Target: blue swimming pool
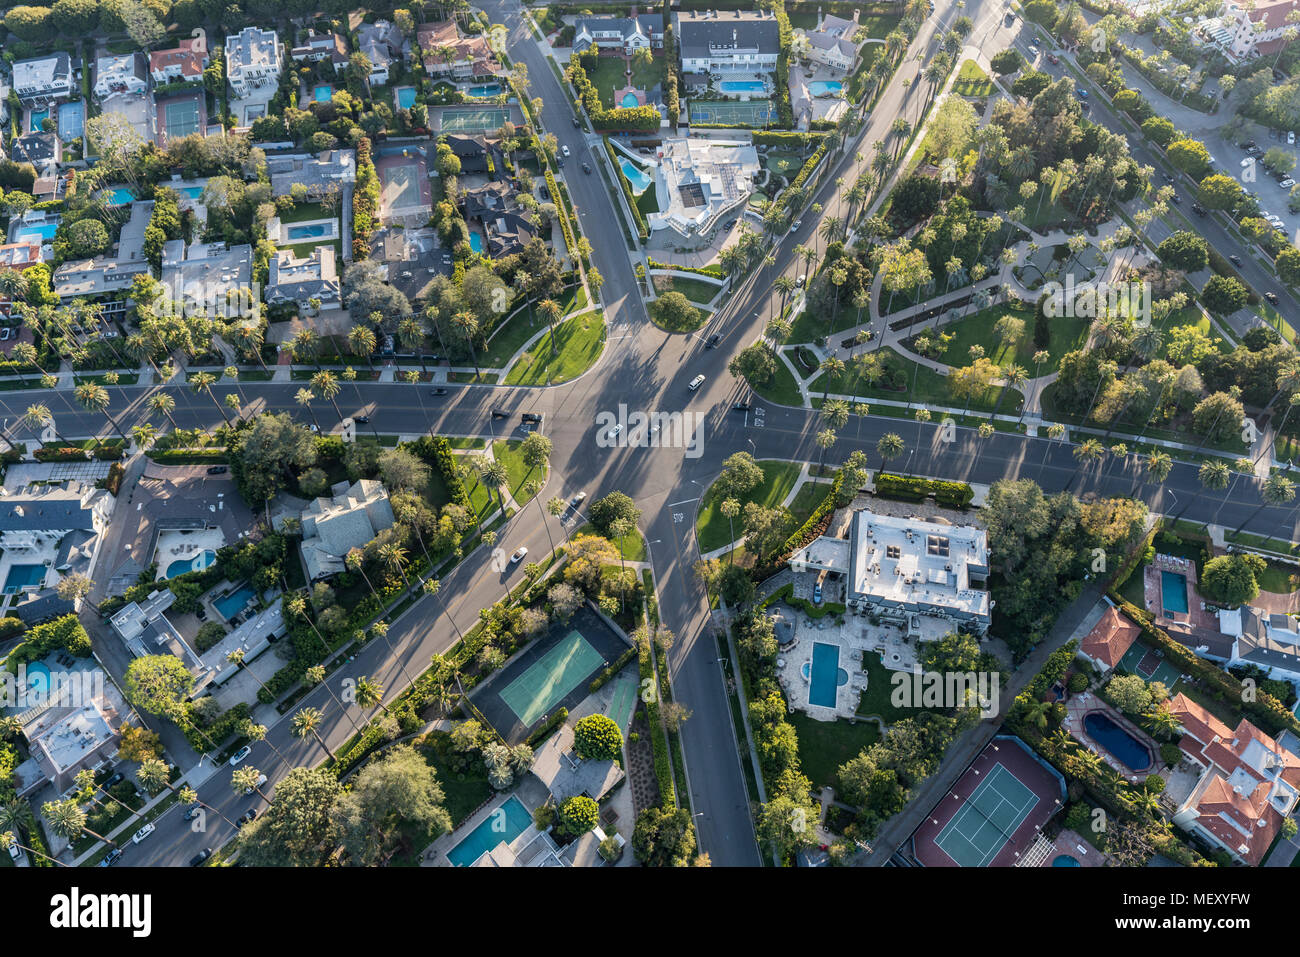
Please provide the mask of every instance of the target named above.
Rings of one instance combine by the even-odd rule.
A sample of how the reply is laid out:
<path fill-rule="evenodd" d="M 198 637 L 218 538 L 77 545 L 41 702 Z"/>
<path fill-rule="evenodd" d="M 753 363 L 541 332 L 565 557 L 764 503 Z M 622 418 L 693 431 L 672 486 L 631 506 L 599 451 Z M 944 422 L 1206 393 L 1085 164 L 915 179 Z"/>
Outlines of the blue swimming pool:
<path fill-rule="evenodd" d="M 760 94 L 765 92 L 765 84 L 761 81 L 722 81 L 720 84 L 721 91 L 725 93 L 755 93 Z"/>
<path fill-rule="evenodd" d="M 58 228 L 58 222 L 46 222 L 21 227 L 15 234 L 15 242 L 48 242 L 52 240 Z"/>
<path fill-rule="evenodd" d="M 1183 574 L 1162 570 L 1161 575 L 1162 605 L 1166 612 L 1188 613 L 1189 609 L 1186 578 Z"/>
<path fill-rule="evenodd" d="M 332 87 L 327 84 L 315 86 L 313 93 L 313 97 L 316 102 L 329 102 L 332 98 Z"/>
<path fill-rule="evenodd" d="M 625 158 L 620 158 L 620 167 L 631 185 L 635 195 L 640 195 L 650 186 L 652 181 L 649 175 Z"/>
<path fill-rule="evenodd" d="M 447 854 L 453 866 L 470 866 L 485 853 L 503 843 L 509 844 L 533 824 L 532 817 L 519 799 L 513 794 L 499 809 L 491 813 L 472 831 Z"/>
<path fill-rule="evenodd" d="M 416 99 L 416 91 L 414 87 L 400 87 L 395 90 L 395 97 L 399 109 L 409 109 L 414 106 Z"/>
<path fill-rule="evenodd" d="M 633 108 L 639 106 L 640 102 L 636 94 L 628 91 L 621 99 L 620 104 L 623 108 Z"/>
<path fill-rule="evenodd" d="M 183 187 L 179 192 L 189 197 L 194 200 L 200 199 L 204 191 L 204 187 L 198 186 Z"/>
<path fill-rule="evenodd" d="M 482 237 L 477 231 L 471 230 L 469 233 L 469 241 L 472 251 L 477 254 L 482 254 L 484 250 L 484 246 Z"/>
<path fill-rule="evenodd" d="M 58 108 L 58 118 L 57 122 L 60 139 L 66 142 L 79 138 L 84 134 L 84 104 L 80 101 L 61 103 Z"/>
<path fill-rule="evenodd" d="M 43 121 L 50 116 L 50 109 L 41 109 L 39 110 L 32 110 L 30 116 L 30 131 L 37 132 L 42 130 Z"/>
<path fill-rule="evenodd" d="M 813 648 L 813 655 L 810 669 L 805 663 L 805 676 L 810 679 L 809 704 L 832 708 L 836 706 L 837 688 L 848 682 L 848 673 L 843 669 L 838 667 L 839 653 L 839 646 L 815 642 Z"/>
<path fill-rule="evenodd" d="M 121 206 L 126 205 L 135 200 L 136 196 L 133 191 L 125 187 L 118 187 L 108 192 L 108 204 L 115 206 Z"/>
<path fill-rule="evenodd" d="M 25 690 L 31 693 L 43 695 L 49 693 L 51 686 L 51 669 L 41 661 L 26 663 L 26 685 Z"/>
<path fill-rule="evenodd" d="M 212 605 L 227 621 L 231 620 L 247 607 L 255 596 L 255 592 L 251 585 L 244 585 L 235 591 L 220 598 L 213 600 Z"/>
<path fill-rule="evenodd" d="M 1052 867 L 1082 867 L 1081 863 L 1071 855 L 1062 854 L 1055 857 L 1052 863 Z"/>
<path fill-rule="evenodd" d="M 182 559 L 173 561 L 168 564 L 165 575 L 168 579 L 194 571 L 201 571 L 208 567 L 215 561 L 216 555 L 215 551 L 208 549 L 191 559 Z"/>
<path fill-rule="evenodd" d="M 486 84 L 484 85 L 472 86 L 466 92 L 468 96 L 480 98 L 498 96 L 502 91 L 500 84 Z"/>
<path fill-rule="evenodd" d="M 1149 770 L 1153 763 L 1150 750 L 1104 712 L 1091 712 L 1084 717 L 1084 728 L 1087 733 L 1131 771 L 1140 773 Z"/>
<path fill-rule="evenodd" d="M 809 84 L 809 89 L 813 96 L 825 96 L 838 94 L 842 88 L 842 83 L 838 81 L 815 81 Z"/>
<path fill-rule="evenodd" d="M 286 236 L 291 240 L 300 240 L 318 238 L 333 234 L 332 223 L 312 223 L 312 224 L 292 226 L 287 227 Z"/>
<path fill-rule="evenodd" d="M 38 587 L 42 584 L 46 570 L 44 564 L 15 564 L 10 567 L 4 583 L 3 590 L 4 594 L 15 594 L 25 589 Z"/>

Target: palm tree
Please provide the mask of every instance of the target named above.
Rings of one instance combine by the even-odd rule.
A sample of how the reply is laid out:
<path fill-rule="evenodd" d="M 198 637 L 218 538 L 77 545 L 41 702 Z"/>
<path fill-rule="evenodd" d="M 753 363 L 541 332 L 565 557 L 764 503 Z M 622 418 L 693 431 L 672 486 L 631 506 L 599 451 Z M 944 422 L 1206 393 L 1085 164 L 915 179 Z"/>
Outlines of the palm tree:
<path fill-rule="evenodd" d="M 821 450 L 821 454 L 818 467 L 819 474 L 823 471 L 826 454 L 837 440 L 837 435 L 834 429 L 826 428 L 819 431 L 815 437 L 815 443 Z"/>
<path fill-rule="evenodd" d="M 1288 477 L 1281 473 L 1270 473 L 1263 483 L 1260 491 L 1261 503 L 1249 516 L 1241 522 L 1233 532 L 1234 536 L 1238 535 L 1247 523 L 1251 523 L 1265 506 L 1280 506 L 1288 503 L 1295 498 L 1295 489 L 1294 484 Z"/>
<path fill-rule="evenodd" d="M 46 802 L 42 807 L 41 816 L 55 834 L 69 842 L 74 842 L 83 832 L 115 848 L 118 844 L 111 839 L 100 834 L 87 827 L 87 815 L 75 798 L 69 798 L 65 800 Z"/>
<path fill-rule="evenodd" d="M 905 443 L 897 433 L 890 432 L 883 435 L 877 442 L 877 452 L 882 460 L 882 471 L 886 470 L 889 462 L 901 456 L 905 449 Z"/>
<path fill-rule="evenodd" d="M 71 444 L 58 431 L 50 409 L 46 405 L 36 404 L 29 406 L 20 420 L 23 426 L 35 432 L 48 426 L 54 429 L 56 437 L 64 445 Z"/>
<path fill-rule="evenodd" d="M 108 410 L 111 404 L 111 400 L 108 391 L 103 386 L 96 383 L 87 382 L 75 387 L 74 395 L 78 403 L 88 411 L 101 413 L 106 417 L 125 443 L 127 439 L 126 434 L 115 418 Z"/>
<path fill-rule="evenodd" d="M 405 572 L 405 568 L 408 562 L 406 550 L 399 545 L 390 542 L 381 546 L 378 551 L 378 557 L 390 573 L 396 573 L 401 577 L 403 584 L 409 586 Z"/>
<path fill-rule="evenodd" d="M 1048 438 L 1053 442 L 1062 440 L 1066 434 L 1065 426 L 1059 423 L 1054 423 L 1048 426 L 1047 431 Z M 1050 448 L 1050 443 L 1044 443 L 1043 448 L 1043 457 L 1040 463 L 1040 468 L 1037 478 L 1039 485 L 1041 483 L 1042 474 L 1045 468 Z"/>
<path fill-rule="evenodd" d="M 257 767 L 248 766 L 238 768 L 231 774 L 231 782 L 232 790 L 238 795 L 255 792 L 264 800 L 269 802 L 269 798 L 261 789 L 260 779 L 264 776 Z"/>
<path fill-rule="evenodd" d="M 305 707 L 298 710 L 294 715 L 292 721 L 292 731 L 296 737 L 304 739 L 310 735 L 315 738 L 318 744 L 329 754 L 331 761 L 336 761 L 336 755 L 321 736 L 318 730 L 324 714 L 318 709 L 313 707 Z"/>
<path fill-rule="evenodd" d="M 63 867 L 68 865 L 18 841 L 19 831 L 31 832 L 36 823 L 29 804 L 24 800 L 14 798 L 0 804 L 0 851 L 8 852 L 10 847 L 17 847 L 21 850 Z"/>
<path fill-rule="evenodd" d="M 1227 464 L 1217 458 L 1203 463 L 1198 470 L 1198 478 L 1200 485 L 1193 496 L 1189 497 L 1188 501 L 1175 517 L 1175 522 L 1184 514 L 1190 505 L 1198 500 L 1203 490 L 1210 490 L 1219 491 L 1227 489 L 1231 482 L 1231 471 Z"/>
<path fill-rule="evenodd" d="M 1150 481 L 1158 486 L 1162 485 L 1172 469 L 1172 458 L 1168 453 L 1161 451 L 1154 451 L 1148 455 L 1144 461 L 1142 474 Z"/>
<path fill-rule="evenodd" d="M 567 504 L 559 496 L 554 496 L 546 502 L 546 510 L 548 514 L 554 518 L 560 518 L 567 509 Z M 566 543 L 568 542 L 568 527 L 562 523 L 562 527 L 565 531 Z"/>
<path fill-rule="evenodd" d="M 841 377 L 845 370 L 845 363 L 835 355 L 831 353 L 821 364 L 820 369 L 823 376 L 823 403 L 827 400 L 831 380 Z"/>
<path fill-rule="evenodd" d="M 490 492 L 495 490 L 503 518 L 506 518 L 506 507 L 504 501 L 504 490 L 508 483 L 509 475 L 504 463 L 493 459 L 484 461 L 479 469 L 479 473 L 483 482 Z"/>
<path fill-rule="evenodd" d="M 425 581 L 423 587 L 425 594 L 431 597 L 438 597 L 438 601 L 440 606 L 442 615 L 450 621 L 459 639 L 463 640 L 463 635 L 460 630 L 458 625 L 453 617 L 449 615 L 444 601 L 439 595 L 441 586 L 439 580 L 431 578 Z"/>
<path fill-rule="evenodd" d="M 740 514 L 740 503 L 734 498 L 728 497 L 721 503 L 720 510 L 721 514 L 728 519 L 730 531 L 730 540 L 733 544 L 736 541 L 734 533 L 734 518 Z M 734 549 L 728 549 L 728 556 L 729 564 L 733 559 Z"/>
<path fill-rule="evenodd" d="M 377 344 L 375 333 L 369 327 L 362 325 L 356 325 L 348 333 L 349 346 L 354 354 L 364 357 L 368 367 L 373 371 L 373 354 Z"/>
<path fill-rule="evenodd" d="M 307 388 L 299 388 L 295 394 L 295 400 L 300 407 L 306 408 L 311 416 L 313 424 L 315 424 L 319 433 L 319 423 L 311 406 L 311 402 L 315 397 L 311 390 Z"/>
<path fill-rule="evenodd" d="M 266 726 L 254 722 L 250 719 L 246 719 L 241 729 L 243 736 L 247 738 L 252 742 L 265 742 L 270 746 L 287 770 L 292 770 L 293 766 L 285 757 L 281 751 L 267 738 L 268 730 Z M 230 655 L 239 654 L 240 660 L 236 663 L 240 667 L 246 667 L 242 660 L 242 651 L 238 649 Z M 233 660 L 229 655 L 227 660 Z"/>
<path fill-rule="evenodd" d="M 319 371 L 318 355 L 319 349 L 318 339 L 315 332 L 309 328 L 305 327 L 298 330 L 291 339 L 290 344 L 293 359 L 297 362 L 308 362 L 315 363 Z"/>
<path fill-rule="evenodd" d="M 172 414 L 175 409 L 175 400 L 169 393 L 159 392 L 151 396 L 147 401 L 150 410 L 164 414 L 175 430 L 180 429 Z"/>
<path fill-rule="evenodd" d="M 1097 438 L 1089 438 L 1072 450 L 1074 457 L 1085 467 L 1098 463 L 1106 455 L 1106 449 Z M 1068 489 L 1080 471 L 1076 470 L 1066 487 Z"/>
<path fill-rule="evenodd" d="M 361 727 L 349 710 L 343 704 L 330 687 L 326 680 L 326 672 L 323 665 L 317 664 L 308 668 L 303 677 L 303 684 L 307 689 L 322 685 L 331 699 L 348 718 L 356 733 L 361 734 Z"/>
<path fill-rule="evenodd" d="M 356 703 L 363 708 L 370 708 L 378 706 L 387 710 L 383 703 L 384 687 L 371 677 L 363 676 L 358 676 L 354 689 Z"/>
<path fill-rule="evenodd" d="M 976 444 L 976 452 L 975 457 L 972 463 L 971 471 L 974 472 L 977 468 L 979 459 L 982 453 L 984 444 L 996 433 L 996 428 L 988 421 L 980 423 L 976 430 L 976 434 L 981 441 Z"/>
<path fill-rule="evenodd" d="M 230 421 L 223 406 L 212 391 L 212 387 L 218 379 L 213 373 L 199 372 L 193 375 L 190 381 L 192 387 L 196 394 L 207 394 L 220 413 L 226 425 L 230 426 Z"/>
<path fill-rule="evenodd" d="M 337 403 L 336 398 L 341 391 L 341 387 L 336 376 L 331 372 L 324 369 L 314 374 L 311 379 L 311 385 L 316 392 L 329 400 L 334 407 L 340 421 L 344 418 Z"/>

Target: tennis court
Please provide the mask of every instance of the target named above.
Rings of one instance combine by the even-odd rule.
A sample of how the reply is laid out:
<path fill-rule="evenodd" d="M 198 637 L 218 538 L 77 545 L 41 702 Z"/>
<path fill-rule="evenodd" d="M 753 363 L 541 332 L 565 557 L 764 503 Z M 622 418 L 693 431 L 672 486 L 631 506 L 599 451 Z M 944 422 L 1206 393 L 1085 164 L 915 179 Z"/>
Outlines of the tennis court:
<path fill-rule="evenodd" d="M 197 102 L 192 99 L 183 100 L 165 104 L 165 125 L 166 133 L 169 139 L 178 139 L 192 134 L 198 131 L 199 125 L 199 111 Z"/>
<path fill-rule="evenodd" d="M 689 106 L 689 118 L 692 123 L 746 124 L 753 126 L 762 126 L 776 119 L 776 113 L 771 100 L 751 100 L 749 101 L 690 101 Z"/>
<path fill-rule="evenodd" d="M 1035 792 L 1001 764 L 996 764 L 934 840 L 935 845 L 961 867 L 986 867 L 1008 842 L 1039 801 Z"/>
<path fill-rule="evenodd" d="M 398 213 L 423 206 L 418 176 L 418 167 L 414 163 L 390 167 L 381 172 L 383 183 L 381 198 L 382 208 L 391 213 Z"/>
<path fill-rule="evenodd" d="M 1148 682 L 1159 681 L 1172 690 L 1177 681 L 1182 678 L 1182 673 L 1161 654 L 1141 642 L 1134 642 L 1119 663 L 1118 668 L 1131 674 L 1135 674 Z"/>
<path fill-rule="evenodd" d="M 509 117 L 509 110 L 502 108 L 464 108 L 466 109 L 442 110 L 440 117 L 440 131 L 458 133 L 479 133 L 495 131 L 505 124 Z"/>
<path fill-rule="evenodd" d="M 576 630 L 571 632 L 499 693 L 502 698 L 523 724 L 530 725 L 566 696 L 595 666 L 603 661 L 601 656 Z"/>

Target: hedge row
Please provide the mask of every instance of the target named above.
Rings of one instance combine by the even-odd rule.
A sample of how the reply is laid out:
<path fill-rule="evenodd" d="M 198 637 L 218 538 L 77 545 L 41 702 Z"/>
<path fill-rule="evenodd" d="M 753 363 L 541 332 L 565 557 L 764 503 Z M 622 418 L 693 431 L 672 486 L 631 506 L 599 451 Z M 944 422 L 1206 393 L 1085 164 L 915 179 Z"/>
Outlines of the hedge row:
<path fill-rule="evenodd" d="M 602 687 L 629 663 L 633 656 L 637 653 L 635 648 L 629 648 L 591 682 L 589 686 L 589 692 L 594 693 Z"/>
<path fill-rule="evenodd" d="M 86 451 L 80 447 L 58 446 L 48 446 L 37 449 L 33 454 L 37 462 L 86 461 L 87 457 Z M 121 445 L 110 445 L 102 444 L 97 446 L 92 453 L 94 458 L 105 461 L 114 461 L 122 458 L 123 451 Z"/>
<path fill-rule="evenodd" d="M 777 96 L 776 101 L 779 125 L 788 128 L 793 127 L 794 120 L 789 88 L 789 60 L 792 42 L 793 30 L 782 0 L 773 0 L 772 9 L 778 23 L 779 50 L 775 73 Z"/>
<path fill-rule="evenodd" d="M 472 511 L 472 505 L 456 462 L 450 443 L 446 438 L 440 436 L 434 437 L 424 436 L 409 444 L 410 451 L 418 457 L 436 467 L 447 489 L 452 503 Z"/>
<path fill-rule="evenodd" d="M 623 171 L 616 151 L 607 138 L 604 142 L 615 175 L 619 181 L 636 225 L 640 239 L 645 240 L 649 235 L 649 228 L 639 208 L 630 183 Z"/>
<path fill-rule="evenodd" d="M 567 249 L 572 257 L 577 257 L 576 244 L 573 236 L 568 216 L 567 209 L 565 209 L 558 185 L 549 166 L 545 169 L 545 180 L 552 199 L 559 212 L 558 217 Z"/>
<path fill-rule="evenodd" d="M 369 256 L 369 239 L 376 228 L 380 194 L 379 179 L 372 160 L 370 139 L 364 137 L 359 141 L 356 151 L 356 181 L 353 199 L 353 258 L 364 259 Z"/>
<path fill-rule="evenodd" d="M 755 146 L 764 145 L 795 146 L 802 149 L 823 138 L 822 134 L 788 131 L 766 130 L 755 130 L 752 134 L 752 142 Z"/>
<path fill-rule="evenodd" d="M 663 61 L 665 65 L 665 78 L 663 86 L 669 124 L 675 132 L 680 118 L 680 107 L 678 89 L 676 40 L 672 24 L 672 0 L 665 0 L 662 12 L 664 26 L 663 37 Z"/>
<path fill-rule="evenodd" d="M 568 709 L 562 706 L 551 716 L 528 736 L 526 742 L 530 747 L 534 747 L 545 739 L 568 718 Z"/>
<path fill-rule="evenodd" d="M 658 695 L 645 703 L 650 730 L 655 773 L 661 797 L 661 805 L 669 807 L 676 806 L 676 792 L 668 755 L 668 746 L 666 736 L 659 713 Z M 648 645 L 638 648 L 639 673 L 642 687 L 658 687 L 653 668 L 650 649 Z"/>
<path fill-rule="evenodd" d="M 973 500 L 974 492 L 970 485 L 965 483 L 895 475 L 890 473 L 879 472 L 875 480 L 875 488 L 876 494 L 889 498 L 911 501 L 920 501 L 933 494 L 938 504 L 956 508 L 965 508 Z"/>
<path fill-rule="evenodd" d="M 648 261 L 650 269 L 657 269 L 695 273 L 721 279 L 725 278 L 725 274 L 721 267 L 717 266 L 693 267 L 683 265 L 667 264 L 658 261 L 649 256 Z"/>

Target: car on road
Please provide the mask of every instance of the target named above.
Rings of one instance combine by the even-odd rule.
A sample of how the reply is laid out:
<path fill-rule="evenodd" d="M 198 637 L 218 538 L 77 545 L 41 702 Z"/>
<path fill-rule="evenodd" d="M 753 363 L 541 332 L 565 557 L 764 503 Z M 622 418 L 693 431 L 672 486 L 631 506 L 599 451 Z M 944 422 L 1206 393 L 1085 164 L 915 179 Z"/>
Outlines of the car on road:
<path fill-rule="evenodd" d="M 236 766 L 246 759 L 251 752 L 251 745 L 246 745 L 242 747 L 231 756 L 228 763 L 232 766 Z"/>
<path fill-rule="evenodd" d="M 1059 57 L 1052 53 L 1047 54 L 1047 60 L 1052 64 L 1057 66 L 1060 62 Z"/>
<path fill-rule="evenodd" d="M 132 835 L 132 843 L 138 844 L 145 840 L 157 829 L 153 823 L 146 823 Z"/>
<path fill-rule="evenodd" d="M 543 420 L 543 416 L 539 413 L 527 412 L 521 413 L 521 420 L 526 423 L 541 424 Z"/>
<path fill-rule="evenodd" d="M 1275 306 L 1279 304 L 1280 301 L 1278 296 L 1272 292 L 1265 292 L 1264 297 L 1269 303 Z"/>
<path fill-rule="evenodd" d="M 1031 44 L 1027 48 L 1028 52 L 1031 57 L 1036 57 L 1039 55 L 1039 51 L 1036 45 Z"/>
<path fill-rule="evenodd" d="M 513 553 L 510 559 L 511 565 L 516 564 L 529 554 L 527 547 L 521 547 Z"/>
<path fill-rule="evenodd" d="M 582 164 L 582 168 L 585 174 L 591 174 L 592 170 L 591 166 L 588 163 L 584 162 Z"/>
<path fill-rule="evenodd" d="M 498 409 L 491 409 L 491 415 L 493 419 L 500 418 L 505 418 L 509 416 L 505 411 Z"/>
<path fill-rule="evenodd" d="M 267 777 L 263 772 L 249 787 L 245 789 L 243 793 L 246 795 L 250 795 L 268 781 Z"/>
<path fill-rule="evenodd" d="M 1289 176 L 1288 177 L 1280 181 L 1279 185 L 1283 188 L 1288 189 L 1296 185 L 1296 181 Z"/>
<path fill-rule="evenodd" d="M 1005 17 L 1005 25 L 1010 26 L 1014 24 L 1015 20 L 1015 14 L 1012 12 L 1008 12 Z"/>
<path fill-rule="evenodd" d="M 111 866 L 122 856 L 123 852 L 120 848 L 114 848 L 103 858 L 99 862 L 97 866 L 102 867 L 107 867 Z"/>
<path fill-rule="evenodd" d="M 1229 261 L 1234 265 L 1241 267 L 1243 263 L 1242 259 L 1238 256 L 1234 254 L 1230 254 L 1228 257 Z"/>
<path fill-rule="evenodd" d="M 444 396 L 448 394 L 448 389 L 439 387 L 431 390 L 431 395 L 436 396 Z"/>
<path fill-rule="evenodd" d="M 588 495 L 585 491 L 580 491 L 569 502 L 570 507 L 575 509 L 578 508 Z"/>
<path fill-rule="evenodd" d="M 706 340 L 706 348 L 711 349 L 715 348 L 721 340 L 721 335 L 718 333 L 714 333 Z"/>
<path fill-rule="evenodd" d="M 564 168 L 564 161 L 562 157 L 556 157 L 556 164 L 558 168 Z"/>
<path fill-rule="evenodd" d="M 211 857 L 213 852 L 211 848 L 204 848 L 203 850 L 190 859 L 189 865 L 192 867 L 200 866 Z"/>
<path fill-rule="evenodd" d="M 369 416 L 363 415 L 358 415 L 353 417 L 354 423 L 359 424 L 369 424 L 370 420 Z"/>
<path fill-rule="evenodd" d="M 747 401 L 741 401 L 733 404 L 733 411 L 744 412 L 749 411 L 752 407 L 751 403 Z"/>
<path fill-rule="evenodd" d="M 222 465 L 216 465 L 207 467 L 206 474 L 211 475 L 219 475 L 227 473 L 229 467 Z"/>
<path fill-rule="evenodd" d="M 572 121 L 574 128 L 579 129 L 581 128 L 581 124 L 580 120 L 575 116 Z"/>
<path fill-rule="evenodd" d="M 240 827 L 256 819 L 258 813 L 256 809 L 251 809 L 237 819 L 236 820 L 236 826 Z"/>
<path fill-rule="evenodd" d="M 801 220 L 795 220 L 791 225 L 790 232 L 788 233 L 792 235 L 800 229 L 802 224 Z"/>
<path fill-rule="evenodd" d="M 1253 157 L 1246 157 L 1241 160 L 1240 163 L 1241 168 L 1245 169 L 1251 167 L 1254 163 Z"/>
<path fill-rule="evenodd" d="M 616 439 L 621 433 L 623 429 L 622 424 L 617 424 L 606 433 L 606 439 L 611 440 Z"/>
<path fill-rule="evenodd" d="M 692 379 L 688 386 L 691 391 L 696 391 L 702 385 L 706 378 L 704 374 L 699 374 Z"/>
<path fill-rule="evenodd" d="M 796 288 L 802 288 L 806 284 L 807 278 L 806 274 L 799 276 L 796 280 Z"/>
<path fill-rule="evenodd" d="M 312 433 L 319 433 L 320 431 L 319 426 L 314 423 L 310 423 L 308 427 Z"/>
<path fill-rule="evenodd" d="M 1172 193 L 1170 196 L 1170 200 L 1176 205 L 1181 204 L 1181 197 L 1176 193 Z"/>
<path fill-rule="evenodd" d="M 1078 98 L 1083 99 L 1087 99 L 1089 95 L 1088 91 L 1081 87 L 1076 87 L 1076 94 Z"/>
<path fill-rule="evenodd" d="M 1287 131 L 1287 141 L 1288 145 L 1294 145 L 1296 140 L 1296 133 L 1293 131 Z"/>
<path fill-rule="evenodd" d="M 571 157 L 571 151 L 567 145 L 561 145 L 561 152 L 564 157 Z"/>
<path fill-rule="evenodd" d="M 1204 216 L 1207 215 L 1207 211 L 1200 203 L 1193 203 L 1191 208 L 1193 212 L 1200 216 Z"/>

